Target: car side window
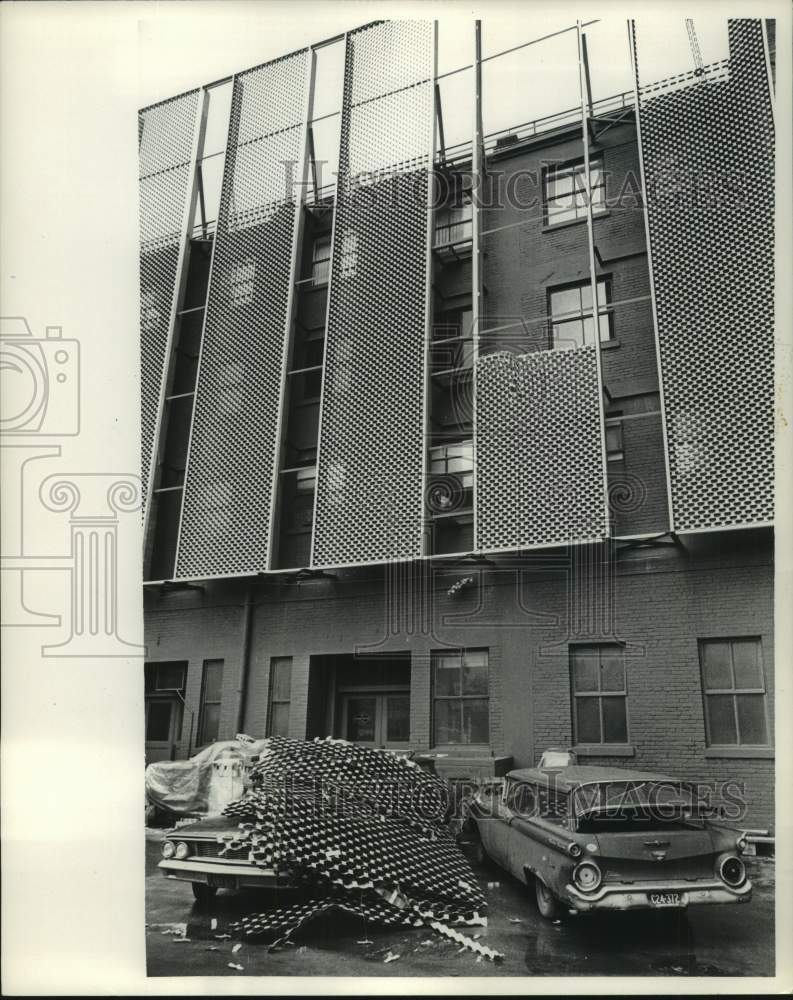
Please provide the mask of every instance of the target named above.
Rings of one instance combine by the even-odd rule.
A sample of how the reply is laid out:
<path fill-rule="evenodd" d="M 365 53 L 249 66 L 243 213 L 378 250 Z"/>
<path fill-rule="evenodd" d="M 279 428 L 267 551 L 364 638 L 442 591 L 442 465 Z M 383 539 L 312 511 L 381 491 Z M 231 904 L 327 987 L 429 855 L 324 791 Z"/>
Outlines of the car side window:
<path fill-rule="evenodd" d="M 567 825 L 568 815 L 568 795 L 548 788 L 538 788 L 537 814 L 544 820 L 562 825 Z"/>
<path fill-rule="evenodd" d="M 532 785 L 522 782 L 511 782 L 506 793 L 505 803 L 511 811 L 523 817 L 530 818 L 536 816 L 537 789 Z"/>

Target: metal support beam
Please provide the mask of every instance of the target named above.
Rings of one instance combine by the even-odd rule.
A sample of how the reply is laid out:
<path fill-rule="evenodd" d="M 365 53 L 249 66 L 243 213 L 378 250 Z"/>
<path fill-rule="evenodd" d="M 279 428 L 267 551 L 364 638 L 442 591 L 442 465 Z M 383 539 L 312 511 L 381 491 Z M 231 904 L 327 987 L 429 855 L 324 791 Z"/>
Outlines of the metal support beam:
<path fill-rule="evenodd" d="M 472 488 L 473 530 L 472 546 L 475 552 L 478 548 L 478 518 L 477 495 L 477 426 L 476 407 L 477 365 L 480 349 L 483 298 L 482 235 L 481 206 L 484 194 L 484 154 L 482 108 L 482 63 L 481 20 L 476 20 L 474 26 L 474 89 L 472 135 L 472 306 L 471 312 L 472 332 L 472 451 L 474 475 Z"/>
<path fill-rule="evenodd" d="M 445 142 L 442 105 L 440 87 L 436 80 L 434 87 L 435 108 L 437 117 L 438 139 L 438 145 L 441 163 L 445 161 Z"/>
<path fill-rule="evenodd" d="M 582 138 L 583 144 L 588 253 L 591 289 L 593 322 L 595 338 L 595 351 L 598 386 L 598 406 L 600 423 L 601 461 L 604 490 L 604 513 L 606 538 L 611 532 L 608 492 L 607 459 L 605 432 L 605 417 L 603 395 L 604 386 L 602 369 L 599 304 L 597 294 L 597 280 L 594 241 L 589 139 L 589 114 L 591 107 L 591 98 L 584 60 L 584 38 L 581 22 L 577 21 L 577 28 L 579 68 L 579 80 L 582 121 Z"/>

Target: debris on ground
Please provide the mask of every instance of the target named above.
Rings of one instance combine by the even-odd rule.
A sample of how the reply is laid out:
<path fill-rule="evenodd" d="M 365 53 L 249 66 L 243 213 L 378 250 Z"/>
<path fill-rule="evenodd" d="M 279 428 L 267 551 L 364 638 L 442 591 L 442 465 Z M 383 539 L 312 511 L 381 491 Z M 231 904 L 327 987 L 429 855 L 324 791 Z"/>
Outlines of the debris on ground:
<path fill-rule="evenodd" d="M 242 948 L 242 944 L 241 943 L 237 943 L 232 947 L 231 951 L 233 955 L 234 954 L 236 953 Z"/>
<path fill-rule="evenodd" d="M 210 923 L 210 929 L 212 930 L 216 930 L 217 928 L 218 923 L 217 918 L 211 918 Z"/>
<path fill-rule="evenodd" d="M 521 918 L 514 917 L 510 917 L 509 922 L 513 924 L 519 924 L 523 922 Z"/>
<path fill-rule="evenodd" d="M 469 863 L 445 826 L 449 790 L 444 780 L 389 752 L 330 738 L 302 741 L 273 737 L 250 772 L 251 789 L 246 796 L 230 804 L 223 814 L 240 819 L 237 839 L 220 838 L 230 850 L 248 850 L 249 862 L 298 881 L 311 890 L 311 899 L 244 916 L 229 928 L 249 938 L 274 937 L 271 949 L 283 945 L 301 926 L 324 913 L 342 911 L 383 927 L 441 927 L 486 925 L 486 903 Z"/>
<path fill-rule="evenodd" d="M 244 971 L 244 967 L 240 964 L 229 962 L 228 967 L 237 971 Z"/>
<path fill-rule="evenodd" d="M 384 964 L 388 964 L 397 960 L 402 956 L 402 955 L 393 953 L 389 951 L 383 960 Z"/>
<path fill-rule="evenodd" d="M 148 930 L 159 931 L 163 936 L 171 935 L 183 937 L 187 934 L 187 922 L 178 922 L 176 923 L 167 923 L 146 925 Z"/>
<path fill-rule="evenodd" d="M 219 940 L 230 940 L 232 935 L 224 933 L 222 934 L 217 934 L 213 935 L 214 939 Z"/>

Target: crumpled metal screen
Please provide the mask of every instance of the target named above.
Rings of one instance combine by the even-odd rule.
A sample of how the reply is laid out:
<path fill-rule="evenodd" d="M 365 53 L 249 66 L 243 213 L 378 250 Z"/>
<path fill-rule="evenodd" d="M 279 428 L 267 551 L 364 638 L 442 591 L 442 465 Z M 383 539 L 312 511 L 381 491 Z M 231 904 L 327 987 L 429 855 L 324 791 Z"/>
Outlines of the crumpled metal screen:
<path fill-rule="evenodd" d="M 282 943 L 308 920 L 335 907 L 382 926 L 486 925 L 484 897 L 468 862 L 443 824 L 447 804 L 445 783 L 412 763 L 386 752 L 328 738 L 305 742 L 273 737 L 262 759 L 250 772 L 255 786 L 247 796 L 229 805 L 224 814 L 241 820 L 237 839 L 225 843 L 230 851 L 248 847 L 250 862 L 282 874 L 310 888 L 312 898 L 242 918 L 232 929 L 246 936 L 275 938 L 274 947 Z"/>

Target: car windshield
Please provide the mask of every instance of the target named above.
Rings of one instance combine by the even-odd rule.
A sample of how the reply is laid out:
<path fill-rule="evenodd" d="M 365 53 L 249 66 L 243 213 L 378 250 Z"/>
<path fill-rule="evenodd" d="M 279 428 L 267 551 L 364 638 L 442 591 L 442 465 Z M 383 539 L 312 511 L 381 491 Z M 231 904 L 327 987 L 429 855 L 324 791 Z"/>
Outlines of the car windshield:
<path fill-rule="evenodd" d="M 580 786 L 572 794 L 578 829 L 582 831 L 599 830 L 651 829 L 659 826 L 667 829 L 701 823 L 712 811 L 707 802 L 697 798 L 695 790 L 687 784 L 665 781 L 619 781 L 592 783 Z"/>

